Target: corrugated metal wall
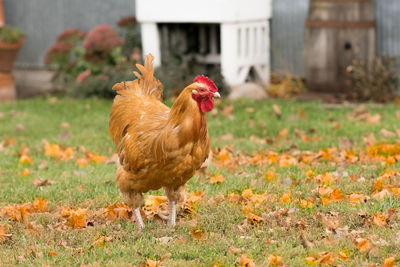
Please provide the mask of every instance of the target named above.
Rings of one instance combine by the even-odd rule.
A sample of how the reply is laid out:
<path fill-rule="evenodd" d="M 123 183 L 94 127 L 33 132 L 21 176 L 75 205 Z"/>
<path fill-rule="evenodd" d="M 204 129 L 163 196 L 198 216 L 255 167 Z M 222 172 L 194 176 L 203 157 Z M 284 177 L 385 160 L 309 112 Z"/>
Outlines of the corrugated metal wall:
<path fill-rule="evenodd" d="M 106 23 L 115 26 L 117 21 L 123 16 L 133 15 L 135 12 L 135 5 L 134 0 L 51 0 L 3 0 L 5 11 L 6 23 L 21 27 L 27 36 L 26 42 L 18 57 L 17 65 L 25 65 L 42 66 L 44 57 L 48 47 L 52 45 L 59 34 L 67 28 L 73 27 L 88 31 L 97 25 Z"/>
<path fill-rule="evenodd" d="M 273 0 L 273 10 L 271 28 L 271 49 L 272 69 L 276 71 L 277 70 L 289 71 L 297 75 L 303 76 L 305 74 L 304 67 L 304 24 L 308 10 L 308 0 Z"/>
<path fill-rule="evenodd" d="M 20 26 L 27 34 L 27 41 L 20 54 L 18 60 L 19 64 L 41 65 L 47 48 L 53 43 L 57 35 L 69 27 L 76 27 L 87 31 L 96 25 L 104 23 L 114 25 L 120 17 L 135 14 L 135 0 L 8 0 L 4 0 L 7 23 Z M 308 9 L 308 0 L 273 0 L 273 17 L 271 25 L 272 42 L 271 46 L 272 60 L 272 69 L 289 71 L 297 75 L 304 76 L 304 22 L 306 18 Z M 378 54 L 384 54 L 399 57 L 399 72 L 400 70 L 400 0 L 374 0 L 377 25 L 377 40 Z"/>

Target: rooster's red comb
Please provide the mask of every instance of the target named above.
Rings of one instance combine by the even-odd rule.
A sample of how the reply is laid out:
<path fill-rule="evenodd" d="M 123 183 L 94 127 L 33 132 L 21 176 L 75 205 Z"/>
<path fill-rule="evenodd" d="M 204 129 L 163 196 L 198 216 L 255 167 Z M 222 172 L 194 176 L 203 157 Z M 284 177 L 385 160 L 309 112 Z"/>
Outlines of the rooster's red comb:
<path fill-rule="evenodd" d="M 218 89 L 213 81 L 207 77 L 203 75 L 195 77 L 194 82 L 196 82 L 204 84 L 208 87 L 210 91 L 215 93 L 216 91 L 217 93 Z"/>

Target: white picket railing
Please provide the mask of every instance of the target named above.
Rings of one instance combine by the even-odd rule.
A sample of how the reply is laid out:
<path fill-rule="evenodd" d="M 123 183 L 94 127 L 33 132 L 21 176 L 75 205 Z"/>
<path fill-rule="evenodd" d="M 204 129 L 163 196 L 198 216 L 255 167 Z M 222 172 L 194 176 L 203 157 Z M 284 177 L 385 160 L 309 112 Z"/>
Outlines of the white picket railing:
<path fill-rule="evenodd" d="M 204 0 L 200 1 L 192 0 L 136 0 L 136 9 L 138 21 L 141 23 L 143 54 L 152 53 L 155 57 L 155 65 L 159 66 L 165 53 L 169 53 L 167 48 L 179 38 L 178 42 L 182 50 L 186 49 L 187 43 L 181 30 L 176 30 L 176 25 L 196 24 L 198 34 L 198 46 L 195 51 L 197 59 L 201 62 L 209 64 L 220 64 L 222 73 L 228 84 L 232 86 L 245 82 L 252 71 L 262 83 L 268 84 L 270 75 L 270 36 L 271 0 L 248 0 L 244 2 L 240 0 Z"/>

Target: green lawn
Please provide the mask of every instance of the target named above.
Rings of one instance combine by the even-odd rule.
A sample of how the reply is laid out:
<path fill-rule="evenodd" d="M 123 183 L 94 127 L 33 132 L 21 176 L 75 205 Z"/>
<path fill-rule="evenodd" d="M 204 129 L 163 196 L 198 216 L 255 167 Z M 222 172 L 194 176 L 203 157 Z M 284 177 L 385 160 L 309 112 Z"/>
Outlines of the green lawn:
<path fill-rule="evenodd" d="M 181 217 L 175 229 L 169 229 L 165 223 L 154 219 L 145 220 L 146 228 L 140 233 L 134 223 L 121 220 L 109 221 L 97 214 L 104 208 L 123 200 L 114 182 L 115 164 L 93 163 L 80 167 L 76 162 L 76 157 L 82 157 L 84 149 L 109 158 L 114 152 L 108 133 L 108 117 L 112 101 L 94 99 L 80 100 L 50 97 L 24 100 L 13 103 L 0 104 L 0 207 L 31 202 L 38 197 L 48 200 L 49 211 L 30 214 L 25 220 L 18 222 L 6 216 L 0 216 L 0 265 L 22 265 L 79 266 L 83 264 L 93 266 L 135 266 L 149 259 L 162 260 L 161 264 L 167 266 L 230 266 L 246 263 L 243 253 L 259 267 L 273 263 L 294 266 L 326 264 L 350 266 L 366 266 L 371 263 L 383 266 L 384 260 L 393 257 L 400 263 L 400 194 L 396 190 L 400 189 L 400 138 L 396 130 L 400 129 L 399 105 L 366 105 L 366 110 L 354 114 L 354 106 L 339 106 L 329 107 L 319 102 L 297 102 L 290 100 L 240 100 L 232 103 L 225 101 L 215 104 L 219 112 L 208 115 L 208 128 L 214 148 L 229 148 L 214 153 L 214 164 L 207 171 L 207 176 L 221 174 L 226 178 L 222 183 L 212 184 L 198 174 L 188 182 L 187 191 L 191 193 L 202 190 L 206 195 L 193 206 L 195 213 Z M 86 227 L 77 229 L 65 225 L 65 220 L 59 213 L 63 206 L 88 209 Z M 59 161 L 44 154 L 43 139 L 51 143 L 74 148 L 77 155 L 70 161 Z M 368 144 L 391 144 L 390 151 L 380 151 L 381 159 L 368 155 Z M 29 148 L 33 165 L 20 163 L 18 153 L 23 143 Z M 55 181 L 52 185 L 36 187 L 32 181 L 39 178 Z M 200 240 L 191 235 L 196 228 L 205 234 Z M 271 107 L 275 104 L 279 106 L 282 114 L 279 118 Z M 111 239 L 99 245 L 94 242 L 103 236 Z M 9 146 L 5 136 L 15 138 L 16 144 Z M 384 185 L 373 188 L 380 176 Z M 25 177 L 20 174 L 26 167 L 31 173 Z M 340 195 L 320 191 L 338 190 Z M 146 194 L 161 195 L 162 191 Z M 5 234 L 1 232 L 2 227 L 6 226 Z M 258 216 L 251 221 L 251 214 Z M 37 234 L 29 228 L 37 228 Z M 336 150 L 325 150 L 334 146 Z"/>

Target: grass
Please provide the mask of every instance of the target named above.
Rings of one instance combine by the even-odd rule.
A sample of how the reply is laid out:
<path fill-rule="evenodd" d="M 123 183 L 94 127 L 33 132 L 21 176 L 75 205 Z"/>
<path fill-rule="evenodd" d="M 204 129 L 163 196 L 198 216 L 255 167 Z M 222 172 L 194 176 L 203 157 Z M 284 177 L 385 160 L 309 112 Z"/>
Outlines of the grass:
<path fill-rule="evenodd" d="M 225 181 L 219 184 L 211 184 L 197 174 L 187 185 L 187 192 L 205 190 L 205 197 L 195 205 L 196 214 L 185 216 L 174 230 L 155 220 L 147 220 L 144 232 L 138 231 L 134 223 L 122 221 L 108 222 L 99 220 L 84 229 L 57 228 L 62 221 L 54 215 L 60 207 L 85 208 L 94 211 L 123 200 L 114 182 L 115 164 L 92 164 L 79 168 L 75 161 L 59 162 L 44 155 L 42 140 L 73 147 L 83 146 L 97 154 L 109 156 L 113 153 L 113 146 L 108 135 L 108 116 L 112 101 L 93 99 L 84 100 L 45 98 L 37 98 L 0 105 L 0 144 L 4 134 L 16 140 L 16 145 L 0 149 L 0 206 L 30 202 L 37 197 L 48 199 L 50 212 L 31 214 L 24 222 L 15 222 L 6 217 L 0 217 L 0 225 L 6 225 L 11 238 L 5 238 L 0 244 L 0 265 L 62 265 L 135 266 L 149 259 L 157 260 L 169 253 L 161 262 L 168 266 L 210 266 L 214 264 L 228 266 L 238 264 L 241 255 L 245 254 L 258 265 L 267 265 L 274 262 L 267 257 L 272 254 L 281 256 L 283 264 L 290 266 L 306 265 L 306 257 L 315 256 L 315 264 L 324 263 L 321 253 L 327 250 L 335 265 L 358 266 L 371 263 L 382 264 L 386 258 L 393 257 L 399 262 L 400 230 L 399 219 L 387 220 L 387 226 L 378 226 L 372 222 L 376 213 L 400 212 L 399 195 L 377 201 L 373 199 L 358 205 L 352 205 L 346 200 L 322 206 L 315 190 L 321 184 L 316 180 L 307 180 L 306 171 L 311 169 L 317 174 L 336 172 L 340 179 L 326 184 L 333 188 L 339 188 L 344 195 L 355 193 L 372 196 L 371 188 L 385 170 L 398 171 L 400 164 L 384 165 L 378 161 L 349 163 L 320 160 L 304 165 L 282 166 L 278 164 L 217 164 L 209 168 L 208 173 L 224 175 Z M 225 101 L 217 103 L 218 114 L 208 116 L 208 127 L 214 148 L 232 147 L 231 160 L 243 159 L 268 150 L 276 151 L 278 155 L 295 155 L 295 150 L 317 152 L 323 149 L 342 146 L 343 140 L 352 142 L 351 148 L 363 151 L 367 148 L 364 138 L 370 133 L 376 137 L 377 142 L 397 143 L 399 138 L 382 136 L 382 128 L 395 133 L 399 120 L 395 113 L 400 109 L 397 105 L 367 106 L 371 115 L 380 114 L 381 118 L 377 123 L 369 123 L 364 120 L 350 120 L 347 116 L 353 112 L 351 105 L 328 108 L 319 102 L 297 102 L 290 100 L 268 100 L 262 101 L 240 100 L 232 103 Z M 246 204 L 227 201 L 226 196 L 231 193 L 241 194 L 247 188 L 259 194 L 266 193 L 277 197 L 253 207 L 252 212 L 264 218 L 264 222 L 251 226 L 242 207 Z M 33 167 L 21 164 L 17 153 L 22 144 L 27 144 L 34 162 Z M 38 178 L 54 180 L 57 184 L 36 188 L 32 181 Z M 194 227 L 209 234 L 206 240 L 198 240 L 189 235 Z M 314 198 L 314 207 L 304 209 L 299 207 L 298 199 Z M 363 253 L 357 244 L 357 237 L 370 241 L 371 249 Z M 321 218 L 331 213 L 339 222 L 334 228 L 330 227 Z M 26 230 L 31 222 L 44 227 L 38 236 Z M 112 240 L 101 246 L 93 246 L 94 241 L 101 236 L 111 236 Z M 273 170 L 277 178 L 272 181 L 265 180 L 265 173 Z M 278 200 L 286 193 L 291 193 L 291 199 L 286 204 Z M 282 116 L 278 118 L 271 107 L 275 104 L 281 108 Z M 31 175 L 24 177 L 19 175 L 24 168 L 31 169 Z M 399 177 L 395 175 L 389 182 L 394 186 L 399 185 Z M 277 141 L 277 135 L 285 128 L 289 133 Z M 235 107 L 231 114 L 223 114 L 229 104 Z M 169 236 L 173 240 L 166 244 L 157 240 Z M 344 236 L 337 233 L 347 227 L 349 233 Z M 38 168 L 45 161 L 49 168 Z M 349 258 L 340 257 L 339 252 L 344 252 Z M 351 180 L 351 174 L 363 179 Z M 68 128 L 62 127 L 63 122 L 70 124 Z M 164 194 L 160 191 L 147 194 Z"/>

